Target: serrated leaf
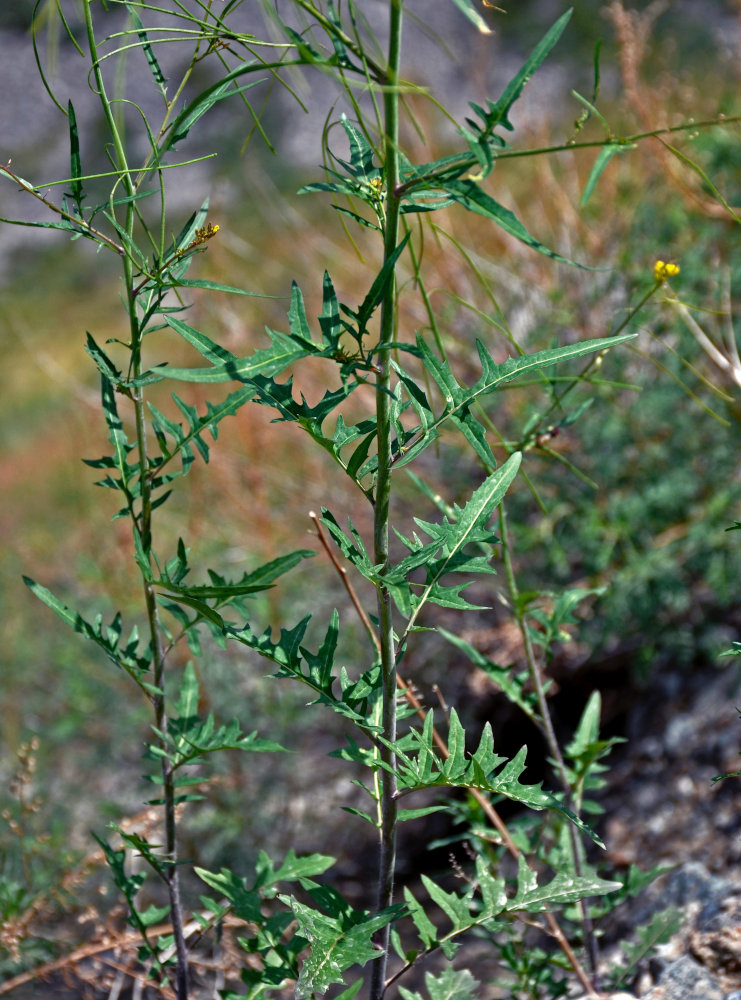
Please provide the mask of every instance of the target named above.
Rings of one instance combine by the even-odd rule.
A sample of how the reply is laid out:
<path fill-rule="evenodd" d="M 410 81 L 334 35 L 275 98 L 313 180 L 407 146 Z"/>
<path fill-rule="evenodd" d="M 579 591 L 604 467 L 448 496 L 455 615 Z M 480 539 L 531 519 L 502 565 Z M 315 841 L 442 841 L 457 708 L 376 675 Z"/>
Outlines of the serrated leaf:
<path fill-rule="evenodd" d="M 443 397 L 444 405 L 442 412 L 423 426 L 413 447 L 413 455 L 417 454 L 435 439 L 441 426 L 453 417 L 461 418 L 477 400 L 494 392 L 502 385 L 528 372 L 541 369 L 589 354 L 609 349 L 634 338 L 634 334 L 621 334 L 614 337 L 586 341 L 507 359 L 501 364 L 495 362 L 481 341 L 477 341 L 477 349 L 482 368 L 482 376 L 470 387 L 461 386 L 447 361 L 438 360 L 421 336 L 417 338 L 417 350 L 427 371 L 438 386 Z M 402 456 L 394 461 L 395 467 L 401 467 L 409 462 L 412 449 L 407 448 Z"/>
<path fill-rule="evenodd" d="M 615 988 L 623 987 L 632 978 L 639 963 L 653 952 L 658 945 L 668 942 L 681 928 L 683 921 L 683 913 L 679 908 L 669 907 L 653 916 L 649 922 L 635 928 L 634 933 L 636 940 L 632 942 L 625 941 L 620 945 L 626 959 L 626 963 L 613 965 L 610 971 L 610 979 Z"/>
<path fill-rule="evenodd" d="M 251 572 L 247 572 L 237 581 L 229 582 L 213 571 L 209 571 L 213 582 L 209 585 L 184 585 L 166 576 L 164 580 L 155 581 L 156 585 L 171 594 L 176 601 L 186 597 L 198 602 L 197 606 L 208 600 L 213 600 L 221 604 L 235 603 L 236 598 L 248 596 L 270 589 L 277 578 L 298 564 L 301 560 L 313 557 L 316 553 L 312 550 L 298 550 L 277 558 Z M 224 625 L 212 617 L 214 623 L 220 628 Z M 185 599 L 181 603 L 189 603 Z"/>
<path fill-rule="evenodd" d="M 326 391 L 323 397 L 313 406 L 309 405 L 303 396 L 300 402 L 293 397 L 292 379 L 288 379 L 285 383 L 278 383 L 274 380 L 258 374 L 251 381 L 255 391 L 255 402 L 275 408 L 279 415 L 275 420 L 295 422 L 310 435 L 314 442 L 328 452 L 344 469 L 345 465 L 340 456 L 340 450 L 346 442 L 346 427 L 339 419 L 334 437 L 328 437 L 323 428 L 324 422 L 330 413 L 354 391 L 360 383 L 346 381 L 339 389 Z"/>
<path fill-rule="evenodd" d="M 309 855 L 298 856 L 291 848 L 277 869 L 263 850 L 259 853 L 257 870 L 258 874 L 258 884 L 262 887 L 274 885 L 280 882 L 295 881 L 313 877 L 322 874 L 330 868 L 336 861 L 333 857 L 316 853 Z"/>
<path fill-rule="evenodd" d="M 253 649 L 280 666 L 275 677 L 289 677 L 305 684 L 318 695 L 315 702 L 326 704 L 334 711 L 370 732 L 376 732 L 378 726 L 369 716 L 372 700 L 380 682 L 379 678 L 380 668 L 377 664 L 358 679 L 351 681 L 344 666 L 340 671 L 339 678 L 331 674 L 331 662 L 334 656 L 336 622 L 334 616 L 326 633 L 321 650 L 315 655 L 300 644 L 311 616 L 307 616 L 292 629 L 281 629 L 279 641 L 273 642 L 270 627 L 259 637 L 247 623 L 240 629 L 230 625 L 225 628 L 225 635 Z M 332 690 L 338 682 L 340 690 L 338 695 Z"/>
<path fill-rule="evenodd" d="M 460 590 L 467 582 L 452 588 L 441 587 L 441 578 L 451 572 L 489 572 L 490 568 L 487 560 L 479 555 L 472 557 L 465 557 L 462 550 L 469 544 L 492 536 L 482 531 L 517 474 L 522 456 L 516 452 L 480 485 L 462 509 L 454 505 L 454 518 L 452 522 L 445 516 L 437 525 L 415 519 L 417 524 L 434 540 L 426 545 L 406 542 L 412 553 L 384 574 L 383 580 L 403 614 L 411 615 L 410 624 L 414 622 L 423 605 L 428 601 L 449 606 L 453 597 L 458 598 Z M 424 565 L 427 577 L 418 594 L 413 594 L 408 581 L 409 574 Z"/>
<path fill-rule="evenodd" d="M 334 983 L 344 983 L 344 972 L 356 965 L 364 966 L 370 961 L 380 958 L 381 953 L 372 940 L 376 932 L 399 916 L 402 907 L 394 906 L 372 915 L 346 907 L 340 912 L 327 914 L 301 903 L 294 898 L 281 896 L 281 900 L 292 909 L 301 934 L 310 943 L 310 953 L 304 960 L 295 990 L 296 1000 L 302 1000 L 316 992 L 323 993 Z"/>
<path fill-rule="evenodd" d="M 430 948 L 437 940 L 438 933 L 437 929 L 428 916 L 422 905 L 415 897 L 409 888 L 405 886 L 403 891 L 406 904 L 407 910 L 414 923 L 422 943 L 425 948 Z"/>
<path fill-rule="evenodd" d="M 349 169 L 353 176 L 367 182 L 380 174 L 380 170 L 373 165 L 374 151 L 360 129 L 356 128 L 344 113 L 340 117 L 340 122 L 348 138 L 350 149 L 350 160 Z"/>
<path fill-rule="evenodd" d="M 542 789 L 542 783 L 529 785 L 519 782 L 526 765 L 527 747 L 523 746 L 509 762 L 495 755 L 488 734 L 484 733 L 476 753 L 461 767 L 451 768 L 432 742 L 432 722 L 428 727 L 426 718 L 425 730 L 412 729 L 403 739 L 393 743 L 378 735 L 377 739 L 392 751 L 396 759 L 397 780 L 400 788 L 412 790 L 443 785 L 474 788 L 498 794 L 536 810 L 554 810 L 565 816 L 596 843 L 604 849 L 604 844 L 590 827 L 561 802 L 558 797 Z M 458 732 L 454 738 L 458 747 L 463 738 Z M 383 767 L 383 763 L 379 761 L 370 766 Z"/>
<path fill-rule="evenodd" d="M 567 872 L 558 872 L 547 885 L 539 886 L 536 874 L 528 868 L 524 857 L 519 855 L 518 887 L 516 896 L 507 903 L 506 909 L 510 911 L 525 910 L 529 912 L 543 912 L 550 906 L 575 901 L 616 891 L 622 887 L 619 882 L 605 880 L 595 876 L 580 877 Z"/>
<path fill-rule="evenodd" d="M 534 721 L 538 718 L 538 706 L 537 697 L 528 688 L 529 681 L 527 671 L 515 675 L 513 666 L 500 666 L 487 658 L 462 638 L 439 626 L 438 631 L 440 635 L 463 652 L 473 664 L 485 672 L 488 677 L 495 683 L 511 702 L 515 704 L 530 718 Z"/>
<path fill-rule="evenodd" d="M 109 439 L 113 448 L 113 458 L 116 469 L 121 473 L 121 486 L 125 491 L 132 475 L 138 470 L 138 466 L 129 466 L 127 457 L 134 447 L 133 443 L 129 442 L 119 415 L 115 397 L 114 384 L 101 372 L 101 386 L 102 406 L 108 430 Z"/>
<path fill-rule="evenodd" d="M 116 666 L 125 670 L 140 684 L 142 675 L 146 673 L 150 666 L 150 656 L 140 654 L 138 632 L 133 629 L 125 646 L 121 648 L 120 640 L 122 634 L 121 617 L 118 613 L 104 632 L 100 615 L 94 625 L 84 619 L 80 613 L 71 608 L 54 595 L 48 589 L 27 576 L 23 576 L 23 581 L 33 594 L 60 617 L 67 625 L 99 646 Z"/>
<path fill-rule="evenodd" d="M 429 1000 L 477 1000 L 479 995 L 478 991 L 480 984 L 467 969 L 455 970 L 451 965 L 447 965 L 442 972 L 437 976 L 430 972 L 425 972 L 425 984 Z M 424 1000 L 418 992 L 413 993 L 403 987 L 399 987 L 400 996 L 405 1000 Z"/>
<path fill-rule="evenodd" d="M 218 873 L 214 873 L 195 865 L 194 871 L 197 876 L 208 885 L 223 895 L 229 902 L 234 915 L 245 921 L 262 921 L 261 898 L 256 889 L 248 889 L 245 879 L 239 877 L 229 869 L 223 869 Z"/>
<path fill-rule="evenodd" d="M 241 358 L 218 345 L 204 334 L 173 316 L 168 315 L 165 320 L 181 337 L 193 346 L 211 363 L 211 367 L 206 369 L 177 368 L 164 365 L 156 367 L 153 372 L 161 377 L 184 381 L 204 383 L 215 383 L 227 381 L 250 381 L 258 374 L 274 374 L 282 371 L 295 361 L 307 355 L 307 349 L 288 335 L 268 329 L 266 330 L 271 341 L 270 347 Z"/>
<path fill-rule="evenodd" d="M 350 535 L 346 534 L 328 509 L 322 507 L 321 514 L 321 520 L 340 549 L 344 557 L 349 560 L 363 576 L 375 584 L 379 578 L 377 569 L 372 562 L 364 542 L 362 538 L 353 525 L 352 521 L 348 521 Z"/>
<path fill-rule="evenodd" d="M 487 858 L 480 854 L 476 858 L 476 871 L 483 904 L 483 916 L 488 917 L 496 916 L 505 910 L 507 903 L 507 897 L 505 889 L 505 882 L 503 878 L 496 878 L 492 875 Z"/>
<path fill-rule="evenodd" d="M 470 905 L 467 899 L 456 894 L 448 892 L 423 873 L 421 879 L 424 886 L 430 897 L 443 911 L 451 922 L 454 931 L 470 925 L 471 921 Z"/>
<path fill-rule="evenodd" d="M 447 780 L 454 781 L 464 773 L 466 767 L 465 746 L 465 733 L 455 709 L 451 709 L 448 734 L 448 756 L 444 766 L 444 774 Z"/>

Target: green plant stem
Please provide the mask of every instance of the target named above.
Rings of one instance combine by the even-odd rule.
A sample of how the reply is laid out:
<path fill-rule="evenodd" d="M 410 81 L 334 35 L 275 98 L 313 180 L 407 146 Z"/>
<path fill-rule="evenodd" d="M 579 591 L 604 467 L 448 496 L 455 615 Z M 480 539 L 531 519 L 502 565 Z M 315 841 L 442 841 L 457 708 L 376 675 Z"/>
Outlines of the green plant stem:
<path fill-rule="evenodd" d="M 390 283 L 381 306 L 380 342 L 377 358 L 376 406 L 378 467 L 374 500 L 374 562 L 385 570 L 389 563 L 389 510 L 391 483 L 390 348 L 386 346 L 394 340 L 396 288 L 393 279 Z M 388 63 L 384 96 L 384 183 L 387 199 L 384 226 L 384 262 L 391 258 L 397 246 L 400 212 L 399 199 L 394 195 L 398 178 L 399 103 L 398 85 L 401 45 L 403 0 L 390 0 Z M 395 772 L 395 757 L 387 746 L 378 749 L 385 766 L 381 771 L 379 850 L 377 905 L 379 911 L 390 905 L 393 897 L 396 844 L 397 810 L 397 784 Z M 382 684 L 382 729 L 385 739 L 392 743 L 396 741 L 396 705 L 397 691 L 396 662 L 391 595 L 382 582 L 378 587 L 378 610 Z M 390 924 L 378 935 L 382 956 L 373 963 L 370 1000 L 380 1000 L 384 993 L 387 962 L 390 940 Z"/>
<path fill-rule="evenodd" d="M 551 146 L 533 148 L 521 150 L 494 150 L 495 160 L 499 160 L 548 155 L 562 152 L 616 146 L 628 148 L 647 138 L 659 138 L 664 135 L 693 131 L 720 125 L 736 124 L 741 118 L 741 114 L 724 117 L 717 117 L 698 122 L 690 121 L 673 126 L 635 133 L 627 136 L 609 136 L 604 139 L 579 142 L 570 141 Z M 397 195 L 404 195 L 424 185 L 430 185 L 454 172 L 455 178 L 463 175 L 466 170 L 477 167 L 478 162 L 474 156 L 466 153 L 458 154 L 459 163 L 453 167 L 447 163 L 443 171 L 433 170 L 426 174 L 421 174 L 399 186 Z"/>
<path fill-rule="evenodd" d="M 324 29 L 330 37 L 335 38 L 363 63 L 364 67 L 371 70 L 377 80 L 388 80 L 388 73 L 384 73 L 383 68 L 351 37 L 342 30 L 339 25 L 329 18 L 318 9 L 312 0 L 294 0 L 297 6 L 309 13 Z M 391 44 L 388 51 L 391 52 Z"/>
<path fill-rule="evenodd" d="M 121 256 L 125 255 L 125 249 L 102 232 L 91 225 L 85 220 L 60 208 L 41 194 L 39 190 L 27 181 L 15 174 L 9 163 L 0 167 L 0 175 L 5 175 L 18 184 L 20 188 L 39 200 L 50 210 L 84 231 L 85 235 L 96 242 L 106 245 L 117 254 Z"/>
<path fill-rule="evenodd" d="M 560 394 L 554 396 L 553 400 L 545 410 L 540 414 L 536 423 L 536 430 L 533 436 L 537 436 L 538 430 L 550 414 L 560 408 L 565 397 L 593 371 L 601 366 L 608 349 L 605 348 L 592 357 L 582 369 L 569 383 Z M 661 281 L 655 281 L 651 288 L 645 293 L 636 305 L 629 312 L 613 332 L 611 336 L 618 336 L 628 325 L 633 318 L 653 295 L 665 284 Z M 517 447 L 522 448 L 526 446 L 521 442 Z"/>
<path fill-rule="evenodd" d="M 521 637 L 530 676 L 538 703 L 541 728 L 550 752 L 568 807 L 578 815 L 577 809 L 563 756 L 554 729 L 539 667 L 519 599 L 519 591 L 512 561 L 504 503 L 499 505 L 499 531 L 505 575 L 513 612 Z M 579 906 L 589 967 L 592 977 L 596 977 L 598 965 L 598 954 L 595 933 L 583 899 Z M 578 877 L 583 877 L 582 846 L 576 828 L 569 822 L 568 828 L 574 862 L 574 869 Z"/>
<path fill-rule="evenodd" d="M 156 596 L 152 580 L 152 497 L 146 434 L 146 414 L 142 388 L 133 394 L 141 488 L 141 506 L 138 523 L 135 518 L 131 528 L 138 534 L 147 567 L 141 567 L 144 587 L 144 597 L 151 640 L 153 679 L 156 692 L 152 697 L 155 727 L 163 735 L 167 729 L 167 711 L 165 691 L 165 662 Z M 164 753 L 161 765 L 166 864 L 163 869 L 167 886 L 176 953 L 175 985 L 177 1000 L 188 1000 L 188 965 L 183 914 L 179 888 L 175 783 L 173 769 L 169 756 Z M 83 7 L 94 81 L 112 139 L 122 182 L 128 197 L 132 198 L 136 190 L 128 166 L 125 148 L 106 90 L 100 66 L 91 11 L 91 0 L 85 0 Z M 142 335 L 136 309 L 136 294 L 133 284 L 133 267 L 130 255 L 122 257 L 122 263 L 130 330 L 131 368 L 135 378 L 142 374 L 141 342 Z M 130 199 L 126 207 L 125 232 L 132 241 L 135 218 L 135 203 Z M 161 749 L 166 750 L 164 738 L 160 737 Z"/>

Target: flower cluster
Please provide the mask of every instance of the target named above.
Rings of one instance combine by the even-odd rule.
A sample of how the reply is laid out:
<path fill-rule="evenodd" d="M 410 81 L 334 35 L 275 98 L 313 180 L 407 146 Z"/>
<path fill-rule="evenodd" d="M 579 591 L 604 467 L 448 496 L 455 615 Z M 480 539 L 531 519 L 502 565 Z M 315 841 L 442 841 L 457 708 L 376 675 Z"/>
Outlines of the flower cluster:
<path fill-rule="evenodd" d="M 189 249 L 197 246 L 205 242 L 217 234 L 220 228 L 219 225 L 215 225 L 209 222 L 206 226 L 196 229 L 196 237 L 189 245 Z"/>
<path fill-rule="evenodd" d="M 679 266 L 673 263 L 665 262 L 662 260 L 656 260 L 654 267 L 654 280 L 658 283 L 664 283 L 670 278 L 674 277 L 679 274 L 680 270 Z"/>

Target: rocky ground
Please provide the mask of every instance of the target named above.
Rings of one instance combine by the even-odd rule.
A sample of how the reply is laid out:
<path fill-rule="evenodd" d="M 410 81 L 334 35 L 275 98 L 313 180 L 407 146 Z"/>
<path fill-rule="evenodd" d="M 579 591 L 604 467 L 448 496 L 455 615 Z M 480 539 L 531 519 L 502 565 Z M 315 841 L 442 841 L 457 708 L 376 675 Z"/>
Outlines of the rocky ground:
<path fill-rule="evenodd" d="M 629 742 L 612 773 L 610 787 L 603 801 L 608 816 L 604 838 L 612 860 L 619 865 L 638 864 L 645 869 L 657 864 L 676 866 L 625 910 L 613 932 L 622 935 L 647 922 L 657 911 L 673 905 L 681 910 L 683 924 L 677 933 L 642 964 L 627 996 L 639 996 L 647 1000 L 741 1000 L 741 874 L 738 866 L 741 855 L 741 777 L 714 782 L 714 776 L 738 769 L 741 725 L 735 705 L 741 702 L 738 669 L 731 660 L 723 671 L 710 669 L 689 675 L 666 674 L 628 717 Z"/>

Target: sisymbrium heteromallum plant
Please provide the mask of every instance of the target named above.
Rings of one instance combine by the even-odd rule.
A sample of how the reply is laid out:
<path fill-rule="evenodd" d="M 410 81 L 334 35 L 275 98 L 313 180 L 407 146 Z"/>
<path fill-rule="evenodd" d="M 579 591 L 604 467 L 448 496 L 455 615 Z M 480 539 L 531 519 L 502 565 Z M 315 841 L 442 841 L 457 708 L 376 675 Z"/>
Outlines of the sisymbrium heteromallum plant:
<path fill-rule="evenodd" d="M 441 972 L 425 976 L 429 997 L 474 997 L 478 985 L 469 971 L 450 964 L 466 934 L 484 935 L 510 975 L 510 988 L 562 994 L 567 970 L 592 994 L 597 961 L 592 926 L 596 897 L 637 891 L 637 875 L 624 883 L 603 878 L 590 863 L 584 843 L 602 844 L 583 816 L 612 742 L 599 740 L 599 698 L 591 698 L 571 742 L 561 748 L 550 717 L 544 662 L 590 591 L 573 589 L 548 602 L 518 590 L 504 500 L 534 450 L 584 413 L 584 401 L 569 409 L 572 390 L 585 385 L 608 351 L 629 340 L 628 321 L 679 268 L 657 261 L 653 286 L 611 335 L 526 353 L 514 340 L 504 361 L 481 339 L 476 342 L 476 378 L 459 378 L 445 353 L 450 339 L 433 311 L 422 268 L 422 224 L 440 210 L 472 213 L 562 267 L 573 263 L 540 242 L 486 186 L 493 169 L 511 157 L 540 154 L 510 145 L 512 107 L 567 28 L 569 11 L 547 31 L 498 98 L 471 105 L 471 116 L 457 126 L 455 151 L 429 162 L 416 162 L 402 150 L 405 97 L 416 90 L 402 75 L 405 0 L 387 0 L 383 45 L 371 35 L 359 4 L 298 0 L 272 8 L 268 42 L 238 23 L 236 1 L 192 5 L 83 0 L 79 34 L 59 3 L 60 22 L 86 61 L 105 124 L 107 168 L 86 173 L 74 105 L 49 92 L 69 124 L 70 168 L 58 202 L 49 187 L 23 179 L 9 163 L 0 172 L 46 206 L 53 221 L 30 224 L 56 228 L 116 256 L 121 270 L 122 328 L 114 343 L 101 344 L 88 332 L 85 350 L 98 370 L 109 451 L 88 463 L 114 498 L 114 517 L 126 519 L 141 589 L 141 622 L 129 627 L 117 613 L 109 623 L 71 608 L 39 582 L 25 580 L 37 596 L 127 675 L 152 712 L 146 776 L 162 818 L 161 843 L 118 826 L 112 839 L 98 838 L 141 943 L 139 959 L 159 985 L 171 984 L 179 1000 L 191 995 L 189 951 L 229 918 L 241 926 L 242 993 L 224 988 L 222 997 L 264 997 L 293 986 L 299 999 L 318 995 L 420 998 L 398 981 L 434 952 L 445 960 Z M 297 283 L 291 287 L 286 330 L 267 329 L 265 345 L 241 357 L 187 321 L 191 295 L 252 293 L 188 274 L 220 231 L 205 202 L 173 229 L 168 207 L 171 173 L 205 157 L 180 158 L 178 150 L 215 104 L 244 105 L 262 130 L 250 91 L 265 81 L 289 85 L 290 68 L 331 75 L 337 82 L 343 149 L 326 148 L 327 174 L 301 191 L 331 195 L 342 214 L 374 239 L 361 293 L 348 302 L 326 269 L 320 275 L 323 308 L 313 323 Z M 210 892 L 191 907 L 182 898 L 178 833 L 189 803 L 202 796 L 206 758 L 220 750 L 279 751 L 277 743 L 199 713 L 201 668 L 175 666 L 174 651 L 185 642 L 193 659 L 202 656 L 200 632 L 247 647 L 273 663 L 276 677 L 300 682 L 353 733 L 333 753 L 359 773 L 368 808 L 351 810 L 377 839 L 373 905 L 359 910 L 320 877 L 334 860 L 319 854 L 274 861 L 261 850 L 253 875 L 193 868 Z M 247 602 L 316 553 L 301 547 L 232 578 L 209 568 L 206 582 L 194 583 L 186 541 L 161 550 L 163 508 L 197 459 L 207 462 L 221 422 L 251 404 L 271 408 L 277 421 L 297 425 L 355 493 L 357 517 L 343 522 L 327 505 L 313 517 L 319 539 L 342 576 L 369 640 L 357 662 L 341 662 L 339 613 L 329 612 L 312 641 L 308 619 L 256 628 Z M 403 670 L 421 642 L 439 638 L 463 651 L 544 734 L 554 766 L 554 790 L 524 781 L 527 746 L 506 758 L 497 751 L 490 725 L 471 735 L 452 708 L 443 731 Z M 421 792 L 464 791 L 473 855 L 462 887 L 423 874 L 421 891 L 396 883 L 398 825 L 453 806 L 449 798 L 417 805 Z M 492 663 L 437 618 L 477 613 L 498 572 L 527 656 L 524 673 Z M 454 443 L 470 451 L 479 472 L 467 495 L 444 498 L 424 480 L 434 455 Z M 492 403 L 501 389 L 527 377 L 540 383 L 546 398 L 527 425 L 502 434 L 494 423 Z M 115 91 L 115 59 L 127 50 L 148 70 L 159 116 Z M 197 408 L 173 392 L 168 412 L 150 400 L 154 385 L 167 381 L 232 386 L 226 396 Z M 607 126 L 604 138 L 555 146 L 599 150 L 584 196 L 589 197 L 611 157 L 643 136 L 617 137 L 589 101 L 586 108 Z M 393 514 L 401 471 L 410 472 L 434 513 L 409 525 Z M 431 338 L 407 328 L 399 273 L 412 276 L 429 319 Z M 307 363 L 324 365 L 326 390 L 314 404 L 295 394 L 290 372 Z M 193 368 L 154 360 L 162 332 L 176 334 L 203 359 Z M 524 928 L 535 924 L 557 943 L 556 955 L 522 957 Z M 511 832 L 497 810 L 502 799 L 526 808 L 531 823 Z M 474 30 L 489 31 L 486 18 L 472 0 L 453 0 Z M 166 78 L 163 44 L 186 50 L 177 80 Z M 163 905 L 140 902 L 146 877 L 165 888 Z M 372 612 L 358 600 L 353 580 L 365 579 L 376 596 Z M 216 75 L 199 89 L 201 61 Z M 367 537 L 355 526 L 369 514 L 373 526 Z M 90 196 L 103 179 L 111 185 L 105 197 Z M 131 852 L 145 863 L 132 870 Z"/>

